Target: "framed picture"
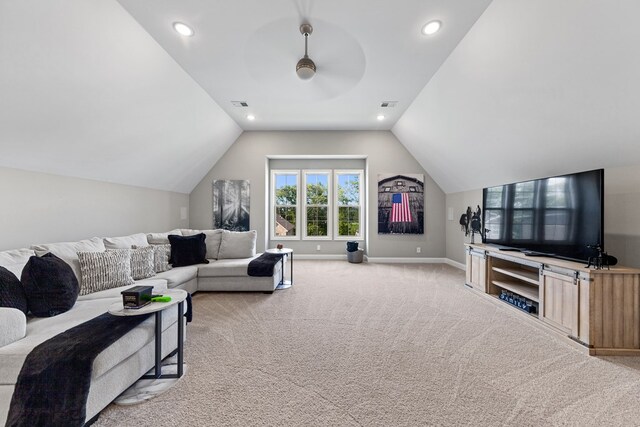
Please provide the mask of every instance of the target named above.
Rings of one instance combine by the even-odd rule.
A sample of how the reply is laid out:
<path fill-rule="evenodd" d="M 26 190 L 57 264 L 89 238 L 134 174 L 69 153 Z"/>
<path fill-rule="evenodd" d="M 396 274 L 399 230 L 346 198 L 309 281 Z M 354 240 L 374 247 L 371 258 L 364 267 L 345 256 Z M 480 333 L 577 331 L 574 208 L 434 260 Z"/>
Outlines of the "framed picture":
<path fill-rule="evenodd" d="M 234 231 L 246 231 L 250 230 L 250 184 L 248 180 L 213 180 L 213 229 L 219 228 Z"/>
<path fill-rule="evenodd" d="M 379 174 L 378 179 L 378 234 L 424 234 L 424 174 Z"/>

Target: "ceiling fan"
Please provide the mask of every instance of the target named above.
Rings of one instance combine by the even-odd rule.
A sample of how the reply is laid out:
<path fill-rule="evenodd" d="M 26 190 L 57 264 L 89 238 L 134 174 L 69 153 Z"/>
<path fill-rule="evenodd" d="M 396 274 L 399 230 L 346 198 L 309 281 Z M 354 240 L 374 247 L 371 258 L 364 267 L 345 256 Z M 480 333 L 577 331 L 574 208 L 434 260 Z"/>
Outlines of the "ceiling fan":
<path fill-rule="evenodd" d="M 300 33 L 304 36 L 305 40 L 305 50 L 304 57 L 299 60 L 296 66 L 296 72 L 298 76 L 301 80 L 309 80 L 314 77 L 316 71 L 316 67 L 314 62 L 309 58 L 308 53 L 308 36 L 313 32 L 313 28 L 310 24 L 306 23 L 300 26 Z"/>

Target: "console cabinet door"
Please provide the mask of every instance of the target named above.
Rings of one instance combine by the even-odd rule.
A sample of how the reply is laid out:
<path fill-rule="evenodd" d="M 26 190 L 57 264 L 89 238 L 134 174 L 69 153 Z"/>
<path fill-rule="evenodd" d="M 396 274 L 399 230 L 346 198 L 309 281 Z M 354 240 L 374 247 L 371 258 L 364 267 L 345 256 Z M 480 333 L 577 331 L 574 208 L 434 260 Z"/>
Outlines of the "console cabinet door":
<path fill-rule="evenodd" d="M 483 252 L 468 251 L 466 258 L 466 280 L 468 285 L 483 292 L 486 292 L 486 258 Z"/>
<path fill-rule="evenodd" d="M 542 284 L 540 318 L 547 323 L 565 332 L 574 337 L 579 337 L 578 322 L 579 302 L 578 283 L 576 278 L 548 271 L 544 271 Z"/>

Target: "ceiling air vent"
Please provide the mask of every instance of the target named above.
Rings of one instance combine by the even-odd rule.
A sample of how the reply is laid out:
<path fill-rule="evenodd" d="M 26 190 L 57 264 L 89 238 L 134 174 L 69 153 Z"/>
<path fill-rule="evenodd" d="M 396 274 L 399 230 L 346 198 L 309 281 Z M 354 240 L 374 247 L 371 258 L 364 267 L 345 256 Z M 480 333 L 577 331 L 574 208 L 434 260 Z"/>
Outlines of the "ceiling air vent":
<path fill-rule="evenodd" d="M 245 101 L 231 101 L 232 105 L 235 107 L 248 107 L 248 103 Z"/>
<path fill-rule="evenodd" d="M 386 108 L 393 108 L 397 106 L 398 101 L 384 101 L 381 103 L 381 107 Z"/>

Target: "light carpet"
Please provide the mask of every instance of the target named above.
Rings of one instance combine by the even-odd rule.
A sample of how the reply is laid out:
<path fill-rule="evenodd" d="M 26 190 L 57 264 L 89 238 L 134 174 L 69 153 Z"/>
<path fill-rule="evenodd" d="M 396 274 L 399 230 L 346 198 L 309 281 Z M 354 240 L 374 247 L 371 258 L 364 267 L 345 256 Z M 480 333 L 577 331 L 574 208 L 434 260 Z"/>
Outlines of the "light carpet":
<path fill-rule="evenodd" d="M 583 426 L 640 425 L 640 358 L 592 358 L 569 341 L 500 302 L 478 294 L 464 286 L 464 272 L 445 265 L 352 264 L 342 261 L 296 261 L 294 287 L 268 295 L 260 293 L 197 293 L 194 297 L 194 322 L 189 325 L 184 357 L 191 370 L 173 389 L 145 403 L 130 407 L 108 406 L 94 426 L 387 426 L 456 425 L 499 426 L 503 425 L 540 426 L 568 425 Z"/>

